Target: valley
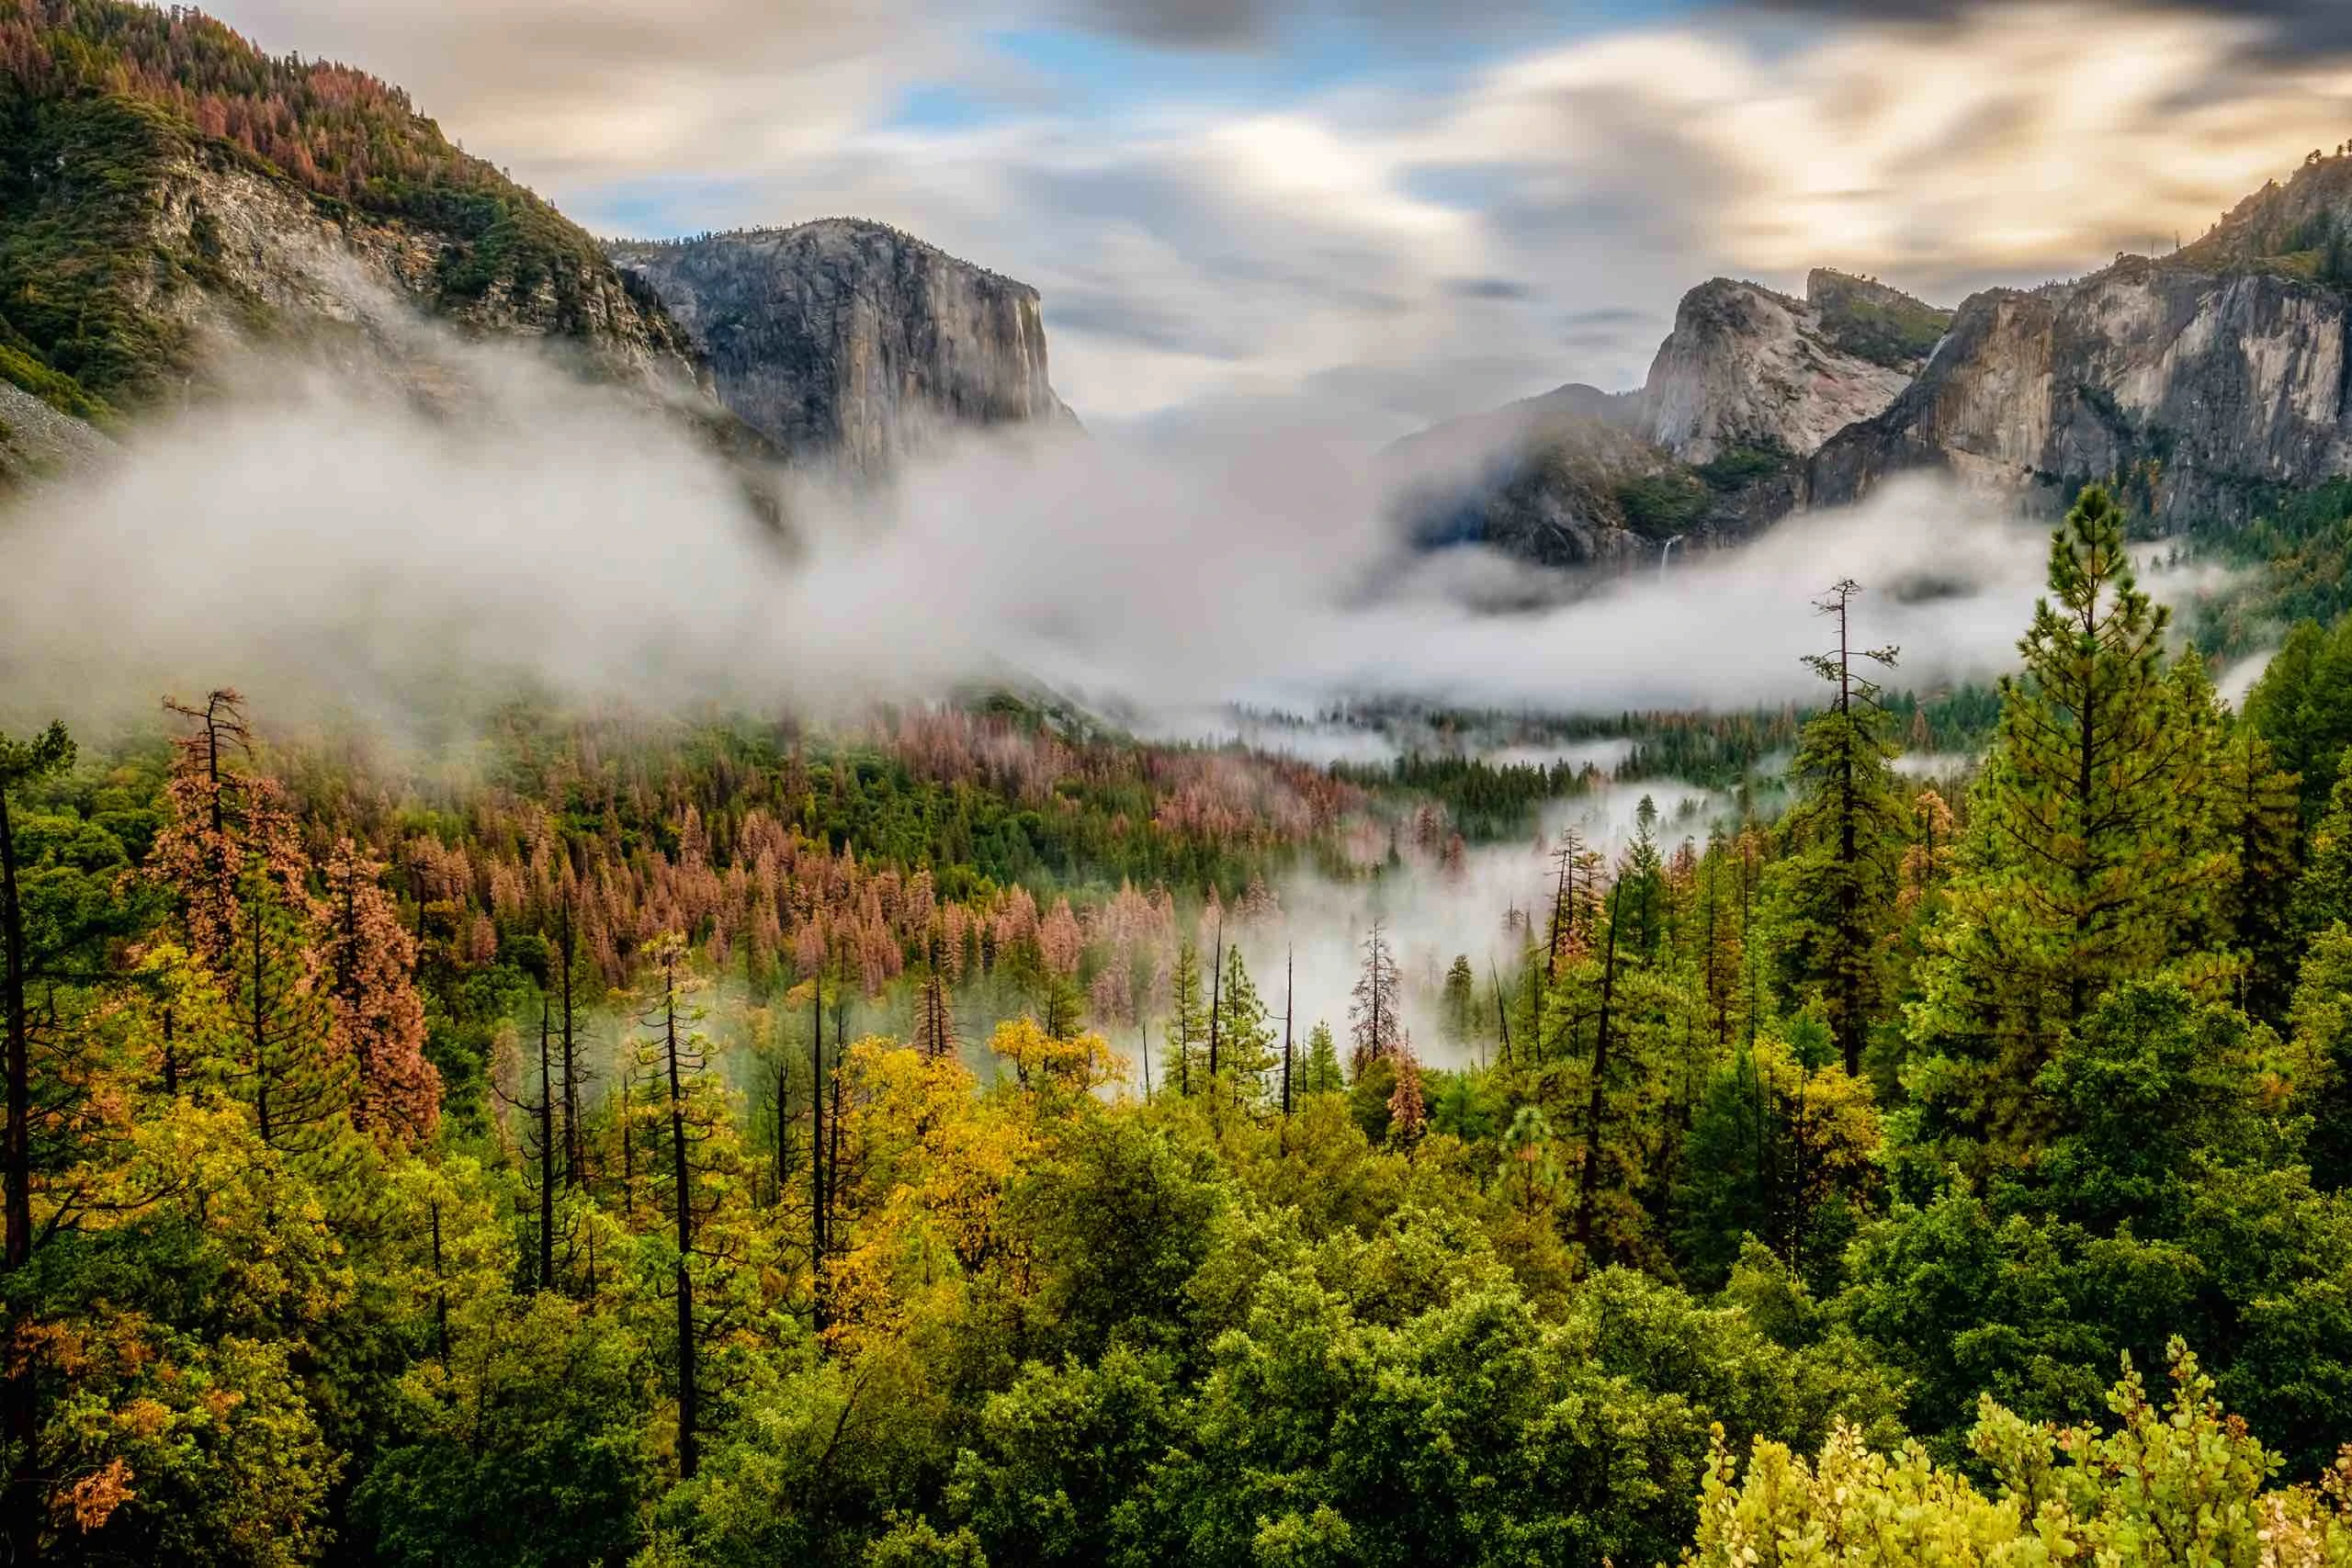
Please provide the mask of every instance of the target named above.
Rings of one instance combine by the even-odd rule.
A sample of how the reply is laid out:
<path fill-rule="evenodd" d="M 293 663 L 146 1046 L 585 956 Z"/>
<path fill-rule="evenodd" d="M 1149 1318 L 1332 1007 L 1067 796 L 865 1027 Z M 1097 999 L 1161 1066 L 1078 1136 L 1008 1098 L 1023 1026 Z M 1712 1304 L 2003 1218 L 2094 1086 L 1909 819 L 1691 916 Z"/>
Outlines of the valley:
<path fill-rule="evenodd" d="M 1295 19 L 1206 49 L 1126 18 L 953 36 L 1008 110 L 893 86 L 857 132 L 818 94 L 775 131 L 630 3 L 548 29 L 492 95 L 529 133 L 546 85 L 589 69 L 599 116 L 549 120 L 534 155 L 590 205 L 543 198 L 364 68 L 288 50 L 368 8 L 255 6 L 286 40 L 133 0 L 0 0 L 0 924 L 6 1023 L 0 1407 L 6 1562 L 298 1565 L 1213 1564 L 2346 1563 L 2352 1551 L 2352 151 L 2317 152 L 2191 241 L 2064 279 L 1907 292 L 1858 265 L 1689 288 L 1637 387 L 1507 393 L 1603 360 L 1539 342 L 1464 391 L 1391 397 L 1410 434 L 1337 413 L 1347 377 L 1278 373 L 1283 334 L 1244 309 L 1189 337 L 1172 261 L 1178 145 L 1338 208 L 1376 130 L 1326 144 L 1272 110 L 1150 122 L 1158 180 L 1105 174 L 1136 59 L 1201 72 L 1304 49 Z M 1129 286 L 1047 243 L 973 261 L 879 219 L 804 215 L 746 173 L 764 124 L 808 179 L 961 136 L 980 163 L 1048 127 L 1056 210 L 1116 189 Z M 1424 310 L 1345 246 L 1272 262 L 1227 224 L 1188 256 L 1230 286 L 1363 294 L 1400 342 Z M 1535 290 L 1464 263 L 1460 170 L 1418 164 L 1376 203 L 1438 255 L 1451 327 Z M 729 50 L 895 83 L 906 39 L 714 14 Z M 670 73 L 745 123 L 700 182 L 632 94 Z M 1933 24 L 1725 5 L 1807 96 L 1805 28 L 1872 47 Z M 483 60 L 507 20 L 423 7 L 402 20 Z M 1661 50 L 1714 15 L 1643 22 L 1555 49 Z M 959 236 L 1023 194 L 1012 174 L 934 211 Z M 2188 11 L 2120 6 L 2103 24 L 2178 44 Z M 1498 55 L 1498 81 L 1566 68 Z"/>

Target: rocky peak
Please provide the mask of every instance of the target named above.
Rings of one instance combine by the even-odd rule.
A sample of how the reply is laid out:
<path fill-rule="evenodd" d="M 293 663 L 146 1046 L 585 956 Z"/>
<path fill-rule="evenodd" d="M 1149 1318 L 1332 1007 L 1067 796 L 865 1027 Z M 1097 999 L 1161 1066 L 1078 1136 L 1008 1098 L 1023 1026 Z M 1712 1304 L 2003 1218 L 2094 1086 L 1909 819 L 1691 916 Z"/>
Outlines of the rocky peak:
<path fill-rule="evenodd" d="M 795 457 L 834 457 L 868 473 L 955 427 L 1071 422 L 1051 387 L 1039 295 L 1028 286 L 955 257 L 882 223 L 836 219 L 673 243 L 616 243 L 608 252 L 622 272 L 647 286 L 692 339 L 721 401 L 738 417 Z"/>
<path fill-rule="evenodd" d="M 1892 403 L 1909 380 L 1908 369 L 1849 349 L 1846 340 L 1865 338 L 1856 325 L 1889 312 L 1870 292 L 1880 286 L 1817 273 L 1826 301 L 1796 299 L 1757 284 L 1717 277 L 1688 292 L 1679 308 L 1673 331 L 1661 345 L 1639 398 L 1645 432 L 1656 444 L 1689 462 L 1706 463 L 1739 450 L 1808 456 L 1846 425 L 1875 416 Z"/>

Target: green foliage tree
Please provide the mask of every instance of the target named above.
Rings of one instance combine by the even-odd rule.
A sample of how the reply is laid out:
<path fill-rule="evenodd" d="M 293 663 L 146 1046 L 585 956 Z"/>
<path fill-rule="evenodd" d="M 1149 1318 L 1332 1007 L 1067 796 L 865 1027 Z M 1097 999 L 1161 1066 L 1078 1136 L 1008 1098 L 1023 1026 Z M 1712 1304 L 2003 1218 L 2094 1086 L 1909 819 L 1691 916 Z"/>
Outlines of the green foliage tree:
<path fill-rule="evenodd" d="M 544 1292 L 519 1297 L 497 1291 L 466 1305 L 455 1327 L 465 1354 L 413 1367 L 400 1381 L 387 1445 L 355 1489 L 352 1514 L 382 1562 L 400 1564 L 546 1565 L 625 1561 L 638 1545 L 641 1513 L 656 1493 L 658 1472 L 645 1422 L 654 1398 L 640 1345 L 616 1316 Z"/>
<path fill-rule="evenodd" d="M 1341 1092 L 1346 1087 L 1342 1066 L 1337 1050 L 1335 1037 L 1328 1022 L 1318 1021 L 1309 1032 L 1304 1063 L 1299 1075 L 1299 1089 L 1302 1095 L 1332 1094 Z"/>
<path fill-rule="evenodd" d="M 1948 1560 L 1995 1562 L 2081 1561 L 2138 1565 L 2293 1562 L 2332 1565 L 2352 1558 L 2352 1496 L 2340 1476 L 2324 1492 L 2305 1486 L 2266 1490 L 2280 1461 L 2223 1409 L 2193 1357 L 2175 1339 L 2170 1348 L 2172 1397 L 2159 1404 L 2125 1358 L 2123 1377 L 2105 1401 L 2118 1424 L 2061 1427 L 2021 1418 L 1988 1397 L 1980 1406 L 1968 1445 L 1995 1490 L 1983 1494 L 1968 1473 L 1939 1464 L 1916 1443 L 1891 1454 L 1872 1450 L 1857 1429 L 1842 1425 L 1812 1461 L 1776 1443 L 1758 1443 L 1745 1473 L 1720 1438 L 1703 1486 L 1696 1543 L 1689 1560 L 1699 1568 L 1781 1568 L 1830 1560 L 1878 1568 Z"/>
<path fill-rule="evenodd" d="M 1840 1260 L 1875 1192 L 1882 1138 L 1879 1117 L 1868 1089 L 1818 1053 L 1765 1037 L 1755 1047 L 1739 1046 L 1710 1078 L 1691 1120 L 1673 1190 L 1672 1226 L 1678 1259 L 1693 1283 L 1717 1289 L 1726 1282 L 1750 1238 L 1767 1246 L 1799 1279 L 1833 1287 Z"/>
<path fill-rule="evenodd" d="M 1221 1074 L 1230 1080 L 1229 1095 L 1238 1102 L 1255 1103 L 1265 1098 L 1265 1073 L 1276 1065 L 1275 1034 L 1238 943 L 1227 948 L 1222 981 L 1216 989 L 1217 1024 Z"/>
<path fill-rule="evenodd" d="M 2305 956 L 2290 1013 L 2295 1066 L 2300 1078 L 2297 1100 L 2312 1119 L 2306 1149 L 2314 1182 L 2336 1191 L 2352 1186 L 2352 925 L 2340 920 L 2315 936 Z"/>
<path fill-rule="evenodd" d="M 2154 972 L 2204 927 L 2216 889 L 2228 882 L 2228 855 L 2202 819 L 2210 715 L 2186 711 L 2184 691 L 2168 677 L 2163 649 L 2168 615 L 2136 586 L 2118 509 L 2101 487 L 2087 488 L 2052 540 L 2049 588 L 2020 646 L 2026 671 L 2003 682 L 1999 738 L 1974 791 L 1960 864 L 1919 969 L 1920 998 L 1909 1010 L 1909 1037 L 1924 1062 L 1917 1089 L 1930 1126 L 1981 1139 L 1995 1157 L 2019 1157 L 2039 1134 L 2035 1076 L 2110 985 Z"/>

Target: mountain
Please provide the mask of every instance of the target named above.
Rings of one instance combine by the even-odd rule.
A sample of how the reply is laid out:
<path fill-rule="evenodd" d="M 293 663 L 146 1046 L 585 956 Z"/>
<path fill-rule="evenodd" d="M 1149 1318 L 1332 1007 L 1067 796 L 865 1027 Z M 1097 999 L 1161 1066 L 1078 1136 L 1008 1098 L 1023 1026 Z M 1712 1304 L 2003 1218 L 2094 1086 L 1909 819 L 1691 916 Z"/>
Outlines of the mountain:
<path fill-rule="evenodd" d="M 1902 393 L 1951 319 L 1947 313 L 1869 280 L 1816 269 L 1802 300 L 1753 283 L 1717 277 L 1689 291 L 1641 389 L 1619 395 L 1576 384 L 1502 410 L 1452 422 L 1401 442 L 1388 455 L 1391 482 L 1410 529 L 1423 544 L 1483 543 L 1552 566 L 1574 566 L 1662 558 L 1677 538 L 1702 544 L 1747 536 L 1795 509 L 1804 498 L 1804 460 L 1835 434 L 1886 410 Z"/>
<path fill-rule="evenodd" d="M 1816 269 L 1802 301 L 1751 283 L 1718 278 L 1691 290 L 1680 302 L 1673 332 L 1662 344 L 1637 400 L 1648 439 L 1688 462 L 1704 463 L 1737 448 L 1807 456 L 1847 425 L 1882 412 L 1905 389 L 1950 316 L 1877 284 Z"/>
<path fill-rule="evenodd" d="M 625 276 L 640 283 L 684 328 L 724 405 L 789 455 L 838 455 L 870 472 L 950 426 L 1075 422 L 1049 384 L 1047 347 L 1037 291 L 877 222 L 828 219 L 786 229 L 749 231 L 676 243 L 614 244 L 608 254 Z"/>
<path fill-rule="evenodd" d="M 550 205 L 452 142 L 396 88 L 342 64 L 269 56 L 200 13 L 112 0 L 0 0 L 0 483 L 78 464 L 106 446 L 101 430 L 211 382 L 222 343 L 263 341 L 346 372 L 375 372 L 439 405 L 463 395 L 463 378 L 411 323 L 424 315 L 479 337 L 536 342 L 593 378 L 640 390 L 730 456 L 844 457 L 867 471 L 942 423 L 1069 419 L 1049 385 L 1037 292 L 879 225 L 839 220 L 676 244 L 605 247 Z"/>
<path fill-rule="evenodd" d="M 1688 294 L 1641 389 L 1623 395 L 1555 395 L 1415 438 L 1400 453 L 1443 449 L 1453 456 L 1436 481 L 1413 469 L 1402 485 L 1408 519 L 1425 543 L 1476 539 L 1553 565 L 1649 558 L 1678 533 L 1698 545 L 1739 537 L 1795 509 L 1849 505 L 1904 470 L 1939 470 L 2007 506 L 2054 512 L 2089 481 L 2110 483 L 2135 514 L 2161 531 L 2235 526 L 2352 471 L 2352 151 L 2311 158 L 2294 175 L 2247 197 L 2201 239 L 2164 257 L 2127 255 L 2081 279 L 1980 292 L 1946 312 L 1869 280 L 1817 270 L 1801 301 L 1756 285 L 1716 278 Z M 1481 461 L 1465 467 L 1460 449 L 1479 442 Z"/>
<path fill-rule="evenodd" d="M 2347 394 L 2347 343 L 2352 333 L 2352 156 L 2311 161 L 2284 186 L 2274 182 L 2238 206 L 2199 242 L 2163 258 L 2124 256 L 2091 276 L 2027 291 L 1993 289 L 1964 301 L 1942 346 L 1911 386 L 1881 414 L 1841 432 L 1815 457 L 1805 489 L 1811 505 L 1836 505 L 1857 499 L 1891 472 L 1936 468 L 2030 505 L 2053 503 L 2091 479 L 2118 479 L 2135 508 L 2165 528 L 2242 522 L 2282 495 L 2352 471 L 2352 395 Z"/>
<path fill-rule="evenodd" d="M 0 0 L 0 376 L 68 414 L 101 420 L 182 387 L 221 337 L 290 339 L 342 351 L 367 346 L 388 302 L 421 308 L 470 331 L 562 341 L 594 375 L 630 381 L 693 383 L 687 342 L 657 303 L 628 285 L 586 233 L 487 164 L 457 149 L 394 88 L 343 65 L 267 56 L 206 17 L 110 0 Z"/>

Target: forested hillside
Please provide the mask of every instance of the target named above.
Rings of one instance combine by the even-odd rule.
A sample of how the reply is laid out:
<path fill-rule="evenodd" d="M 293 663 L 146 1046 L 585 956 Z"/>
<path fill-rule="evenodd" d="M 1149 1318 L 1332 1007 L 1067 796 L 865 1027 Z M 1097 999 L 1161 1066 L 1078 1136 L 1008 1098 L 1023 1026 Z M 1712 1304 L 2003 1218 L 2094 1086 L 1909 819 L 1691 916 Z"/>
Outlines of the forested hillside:
<path fill-rule="evenodd" d="M 312 295 L 350 287 L 311 264 L 321 246 L 358 254 L 385 288 L 460 320 L 528 327 L 684 365 L 680 338 L 659 307 L 632 298 L 588 235 L 488 164 L 456 148 L 397 88 L 341 63 L 268 55 L 199 11 L 108 0 L 0 0 L 0 377 L 68 414 L 102 421 L 143 402 L 195 369 L 205 330 L 266 331 L 303 321 Z"/>
<path fill-rule="evenodd" d="M 1426 973 L 1377 921 L 1357 929 L 1352 1000 L 1320 1017 L 1290 1005 L 1315 886 L 1395 899 L 1469 879 L 1476 840 L 1524 840 L 1526 810 L 1596 779 L 1415 759 L 1374 774 L 1095 735 L 1028 709 L 906 711 L 837 731 L 513 710 L 439 756 L 287 727 L 228 692 L 167 704 L 154 735 L 92 750 L 58 728 L 0 747 L 0 907 L 6 938 L 6 1524 L 14 1561 L 266 1563 L 1521 1563 L 2000 1561 L 2343 1563 L 2352 1559 L 2352 622 L 2302 627 L 2234 713 L 2134 581 L 2114 505 L 2091 490 L 2052 538 L 2049 582 L 1973 784 L 1939 792 L 1894 766 L 1928 712 L 1887 697 L 1867 592 L 1829 590 L 1818 704 L 1792 716 L 1785 811 L 1740 806 L 1685 837 L 1646 803 L 1621 842 L 1554 842 L 1538 908 L 1495 907 L 1486 945 Z M 1767 715 L 1709 744 L 1785 745 Z"/>

